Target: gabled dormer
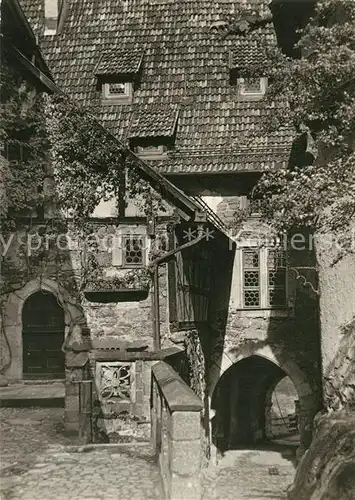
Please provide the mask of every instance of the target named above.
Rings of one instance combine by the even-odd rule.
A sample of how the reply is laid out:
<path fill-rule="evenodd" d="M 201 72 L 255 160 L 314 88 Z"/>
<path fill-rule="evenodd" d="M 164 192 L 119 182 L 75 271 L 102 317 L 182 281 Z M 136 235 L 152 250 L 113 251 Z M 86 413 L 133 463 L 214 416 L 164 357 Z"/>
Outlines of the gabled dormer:
<path fill-rule="evenodd" d="M 256 38 L 252 39 L 248 38 L 238 40 L 234 49 L 230 53 L 229 65 L 230 73 L 230 83 L 237 87 L 238 100 L 261 100 L 265 95 L 268 84 L 268 79 L 266 75 L 266 64 L 267 60 L 266 51 L 260 40 Z"/>
<path fill-rule="evenodd" d="M 134 91 L 138 83 L 142 65 L 143 57 L 143 52 L 139 50 L 125 51 L 115 50 L 102 53 L 94 70 L 94 73 L 97 79 L 97 86 L 101 93 L 102 97 L 101 99 L 103 104 L 132 104 Z"/>
<path fill-rule="evenodd" d="M 137 155 L 143 159 L 152 160 L 160 160 L 166 158 L 168 151 L 173 149 L 175 142 L 175 137 L 179 113 L 179 108 L 175 105 L 147 105 L 137 107 L 134 111 L 131 120 L 129 135 L 130 145 Z"/>

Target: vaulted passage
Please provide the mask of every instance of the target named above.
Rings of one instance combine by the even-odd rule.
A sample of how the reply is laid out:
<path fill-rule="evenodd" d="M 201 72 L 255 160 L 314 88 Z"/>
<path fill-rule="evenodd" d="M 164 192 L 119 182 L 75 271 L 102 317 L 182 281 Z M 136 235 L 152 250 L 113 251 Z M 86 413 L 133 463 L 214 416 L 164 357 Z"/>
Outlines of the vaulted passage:
<path fill-rule="evenodd" d="M 56 298 L 53 294 L 46 292 L 36 292 L 27 299 L 24 305 L 22 314 L 23 328 L 23 374 L 24 378 L 60 378 L 64 377 L 64 354 L 61 349 L 64 341 L 64 311 L 58 303 Z"/>
<path fill-rule="evenodd" d="M 298 440 L 297 420 L 295 415 L 298 397 L 292 381 L 280 367 L 267 359 L 257 356 L 251 356 L 234 364 L 223 374 L 214 391 L 212 402 L 212 407 L 215 411 L 212 431 L 214 443 L 220 451 L 244 447 L 250 447 L 260 443 L 293 436 Z"/>

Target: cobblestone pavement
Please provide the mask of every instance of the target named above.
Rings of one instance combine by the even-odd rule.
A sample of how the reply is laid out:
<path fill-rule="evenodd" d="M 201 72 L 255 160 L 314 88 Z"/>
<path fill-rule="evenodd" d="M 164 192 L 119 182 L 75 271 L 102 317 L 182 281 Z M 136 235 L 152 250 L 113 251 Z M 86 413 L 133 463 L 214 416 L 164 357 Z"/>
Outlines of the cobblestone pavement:
<path fill-rule="evenodd" d="M 93 449 L 89 451 L 70 451 L 64 446 L 71 442 L 62 435 L 62 410 L 57 408 L 36 409 L 32 408 L 1 408 L 0 412 L 1 454 L 1 500 L 122 500 L 153 500 L 162 499 L 160 480 L 157 468 L 153 461 L 150 450 L 145 447 L 140 446 L 130 452 L 107 449 Z"/>
<path fill-rule="evenodd" d="M 117 447 L 77 451 L 66 447 L 71 441 L 63 435 L 62 415 L 64 410 L 57 408 L 0 408 L 0 468 L 1 500 L 159 500 L 163 499 L 159 475 L 149 449 L 141 446 L 131 451 L 117 451 Z M 209 467 L 203 474 L 203 500 L 284 500 L 287 486 L 293 481 L 294 471 L 291 459 L 280 452 L 256 450 L 228 451 L 215 467 Z"/>
<path fill-rule="evenodd" d="M 286 492 L 287 488 L 293 481 L 295 470 L 290 456 L 283 457 L 280 452 L 268 450 L 234 450 L 226 453 L 216 466 L 208 468 L 205 472 L 203 482 L 204 496 L 204 500 L 242 500 L 246 499 L 251 500 L 282 500 L 286 499 Z"/>

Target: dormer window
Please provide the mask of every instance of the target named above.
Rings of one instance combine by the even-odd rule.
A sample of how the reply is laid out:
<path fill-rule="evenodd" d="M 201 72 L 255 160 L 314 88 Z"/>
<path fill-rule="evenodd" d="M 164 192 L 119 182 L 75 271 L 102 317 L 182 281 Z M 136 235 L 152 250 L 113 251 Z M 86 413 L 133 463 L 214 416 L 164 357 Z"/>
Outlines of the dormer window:
<path fill-rule="evenodd" d="M 234 48 L 230 53 L 229 61 L 230 77 L 230 82 L 234 87 L 236 84 L 238 98 L 241 100 L 257 100 L 262 99 L 265 94 L 267 89 L 268 79 L 265 75 L 267 74 L 267 63 L 268 59 L 267 54 L 266 47 L 270 45 L 269 39 L 261 39 L 253 37 L 239 40 Z"/>
<path fill-rule="evenodd" d="M 265 95 L 267 88 L 267 79 L 268 78 L 264 77 L 252 78 L 238 78 L 237 82 L 238 86 L 239 95 L 243 97 L 250 98 L 261 98 Z"/>
<path fill-rule="evenodd" d="M 115 82 L 107 83 L 107 82 L 102 84 L 102 94 L 103 99 L 107 99 L 111 101 L 114 100 L 126 102 L 128 101 L 131 102 L 133 93 L 133 88 L 132 83 L 128 82 Z"/>
<path fill-rule="evenodd" d="M 127 50 L 119 50 L 111 51 L 112 50 L 102 53 L 94 70 L 94 73 L 97 78 L 98 89 L 102 88 L 102 104 L 131 104 L 133 97 L 133 90 L 138 87 L 143 57 L 143 52 L 139 50 L 125 51 Z"/>
<path fill-rule="evenodd" d="M 131 117 L 130 130 L 130 146 L 140 158 L 150 160 L 159 160 L 166 158 L 168 151 L 172 149 L 174 144 L 179 112 L 177 105 L 167 105 L 153 104 L 143 106 L 137 105 Z"/>

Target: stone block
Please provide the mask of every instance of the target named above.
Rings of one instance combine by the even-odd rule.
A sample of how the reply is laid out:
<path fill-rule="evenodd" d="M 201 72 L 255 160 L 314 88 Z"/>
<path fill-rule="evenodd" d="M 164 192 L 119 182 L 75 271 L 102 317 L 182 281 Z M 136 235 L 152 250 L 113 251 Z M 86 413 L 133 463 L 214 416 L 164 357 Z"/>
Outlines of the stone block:
<path fill-rule="evenodd" d="M 170 481 L 170 500 L 199 500 L 201 497 L 201 481 L 199 476 L 193 477 L 185 477 L 173 474 Z"/>
<path fill-rule="evenodd" d="M 71 396 L 77 396 L 78 398 L 79 390 L 79 384 L 69 383 L 71 382 L 65 384 L 65 393 L 66 397 Z"/>
<path fill-rule="evenodd" d="M 78 412 L 69 410 L 65 410 L 64 417 L 65 424 L 66 423 L 72 423 L 74 426 L 74 423 L 77 427 L 79 424 L 79 416 Z"/>
<path fill-rule="evenodd" d="M 79 430 L 79 422 L 77 421 L 72 421 L 65 418 L 64 423 L 64 425 L 66 433 L 75 434 L 77 434 Z"/>
<path fill-rule="evenodd" d="M 171 468 L 172 472 L 181 475 L 192 475 L 196 474 L 200 471 L 201 465 L 201 447 L 200 438 L 192 441 L 171 441 Z"/>
<path fill-rule="evenodd" d="M 135 382 L 136 389 L 139 390 L 143 391 L 143 379 L 141 375 L 136 375 Z"/>
<path fill-rule="evenodd" d="M 141 360 L 137 360 L 139 361 L 136 361 L 135 365 L 135 369 L 137 376 L 143 372 L 143 362 Z"/>
<path fill-rule="evenodd" d="M 200 418 L 200 412 L 191 412 L 177 411 L 172 413 L 170 418 L 168 420 L 168 430 L 170 437 L 174 440 L 196 440 L 200 438 L 201 429 Z"/>
<path fill-rule="evenodd" d="M 70 395 L 65 398 L 65 411 L 74 411 L 78 412 L 79 410 L 79 400 L 78 396 L 74 396 Z"/>
<path fill-rule="evenodd" d="M 71 369 L 66 371 L 66 381 L 69 382 L 74 383 L 79 382 L 83 380 L 83 369 L 81 368 L 73 369 Z"/>
<path fill-rule="evenodd" d="M 143 404 L 144 399 L 143 396 L 143 390 L 136 390 L 136 403 L 139 404 Z"/>

